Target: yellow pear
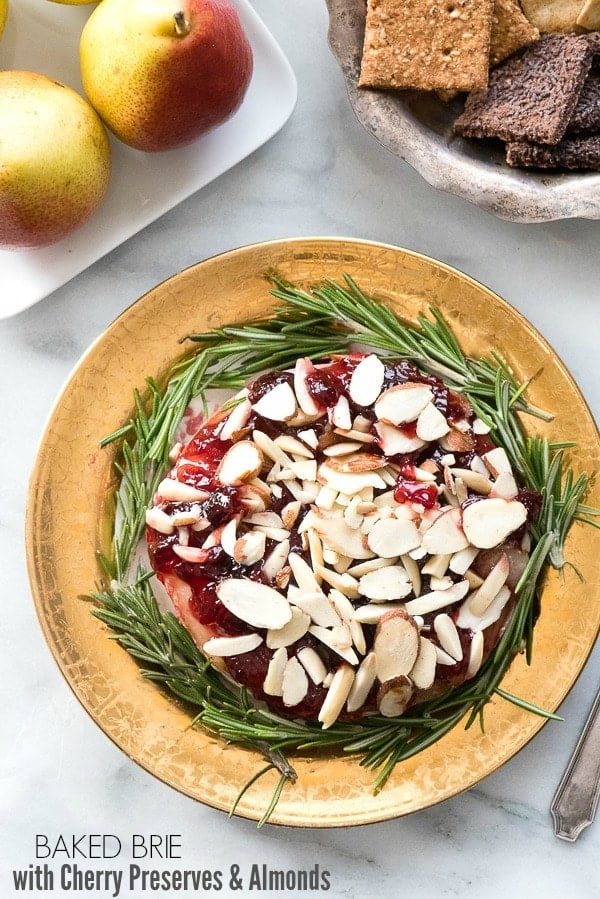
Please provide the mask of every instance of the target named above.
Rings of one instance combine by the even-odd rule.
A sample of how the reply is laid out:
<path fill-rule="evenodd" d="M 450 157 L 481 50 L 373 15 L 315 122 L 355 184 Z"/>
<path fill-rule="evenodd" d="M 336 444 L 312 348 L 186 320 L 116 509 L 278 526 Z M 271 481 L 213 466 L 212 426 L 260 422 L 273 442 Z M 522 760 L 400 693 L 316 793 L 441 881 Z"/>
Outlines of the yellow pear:
<path fill-rule="evenodd" d="M 161 151 L 185 145 L 228 119 L 242 103 L 251 79 L 253 63 L 252 50 L 232 0 L 103 0 L 85 23 L 80 42 L 81 75 L 86 95 L 105 123 L 124 142 L 143 151 Z"/>
<path fill-rule="evenodd" d="M 34 248 L 49 245 L 61 239 L 88 220 L 100 204 L 107 190 L 111 169 L 110 143 L 103 124 L 91 106 L 74 90 L 43 75 L 27 71 L 2 71 L 0 75 L 0 248 Z"/>
<path fill-rule="evenodd" d="M 0 38 L 3 32 L 7 17 L 8 11 L 8 0 L 0 0 Z"/>

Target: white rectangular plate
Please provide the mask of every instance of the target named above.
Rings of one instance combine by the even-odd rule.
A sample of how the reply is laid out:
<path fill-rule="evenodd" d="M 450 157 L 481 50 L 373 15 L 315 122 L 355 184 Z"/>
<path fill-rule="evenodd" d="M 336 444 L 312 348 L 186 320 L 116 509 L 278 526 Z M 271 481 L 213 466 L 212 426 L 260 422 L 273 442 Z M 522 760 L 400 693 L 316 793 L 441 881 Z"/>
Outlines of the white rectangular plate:
<path fill-rule="evenodd" d="M 161 153 L 144 153 L 131 149 L 112 137 L 113 171 L 108 195 L 99 210 L 83 227 L 53 246 L 36 250 L 0 251 L 0 319 L 16 314 L 42 299 L 177 204 L 245 158 L 274 135 L 288 119 L 295 105 L 297 89 L 294 73 L 279 47 L 247 0 L 234 0 L 254 52 L 254 72 L 244 103 L 229 121 L 185 148 Z M 0 69 L 29 69 L 56 78 L 83 94 L 79 70 L 79 37 L 83 26 L 94 6 L 72 6 L 41 0 L 11 0 L 8 22 L 0 46 Z"/>

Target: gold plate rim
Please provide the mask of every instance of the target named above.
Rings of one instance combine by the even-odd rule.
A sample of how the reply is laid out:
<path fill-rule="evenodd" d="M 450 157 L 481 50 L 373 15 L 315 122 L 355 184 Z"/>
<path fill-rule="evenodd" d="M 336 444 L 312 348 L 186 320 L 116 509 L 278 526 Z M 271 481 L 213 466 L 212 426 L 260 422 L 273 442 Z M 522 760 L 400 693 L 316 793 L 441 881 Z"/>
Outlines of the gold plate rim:
<path fill-rule="evenodd" d="M 184 334 L 252 316 L 273 306 L 263 272 L 273 267 L 304 287 L 348 271 L 366 291 L 385 296 L 396 309 L 401 301 L 409 319 L 436 302 L 471 354 L 511 327 L 510 344 L 498 349 L 521 376 L 543 370 L 531 384 L 532 403 L 555 396 L 562 411 L 556 423 L 560 440 L 569 432 L 578 444 L 573 457 L 587 468 L 600 466 L 600 438 L 594 419 L 572 376 L 550 346 L 521 313 L 482 284 L 449 265 L 417 252 L 369 240 L 332 237 L 302 237 L 249 244 L 212 256 L 161 282 L 125 309 L 88 348 L 65 383 L 49 415 L 30 477 L 25 529 L 27 564 L 35 607 L 46 642 L 65 679 L 92 719 L 125 754 L 154 776 L 192 798 L 228 812 L 243 783 L 261 765 L 258 756 L 189 727 L 189 711 L 139 675 L 135 661 L 113 641 L 82 599 L 97 583 L 96 549 L 106 541 L 101 524 L 107 517 L 111 454 L 98 449 L 98 440 L 126 419 L 132 407 L 132 386 L 143 387 L 145 377 L 164 370 L 181 352 L 177 339 Z M 375 823 L 419 811 L 467 790 L 516 754 L 540 729 L 545 721 L 509 703 L 496 701 L 486 711 L 486 734 L 467 732 L 459 725 L 438 743 L 398 767 L 383 792 L 372 795 L 372 775 L 348 757 L 296 757 L 299 782 L 284 791 L 271 823 L 305 827 L 331 827 Z M 569 579 L 569 590 L 577 599 L 566 606 L 559 576 L 550 572 L 544 587 L 542 613 L 536 629 L 532 667 L 517 657 L 502 686 L 554 712 L 574 684 L 593 647 L 600 625 L 600 607 L 592 595 L 600 580 L 600 558 L 594 557 L 589 530 L 577 523 L 569 537 L 568 548 L 588 578 L 583 585 Z M 266 808 L 276 780 L 268 774 L 245 795 L 235 814 L 258 821 Z M 210 310 L 198 310 L 196 296 L 209 290 Z M 600 506 L 600 488 L 595 486 L 590 501 Z M 531 432 L 542 432 L 536 422 Z"/>

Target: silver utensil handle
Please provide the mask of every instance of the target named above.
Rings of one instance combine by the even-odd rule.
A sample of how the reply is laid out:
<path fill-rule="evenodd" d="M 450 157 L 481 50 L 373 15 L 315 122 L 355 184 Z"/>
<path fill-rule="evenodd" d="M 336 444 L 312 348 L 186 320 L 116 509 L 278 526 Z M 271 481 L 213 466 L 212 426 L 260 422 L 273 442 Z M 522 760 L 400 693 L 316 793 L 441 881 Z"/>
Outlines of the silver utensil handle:
<path fill-rule="evenodd" d="M 568 766 L 555 794 L 551 806 L 551 812 L 556 836 L 567 841 L 575 841 L 583 829 L 593 822 L 600 795 L 600 691 L 596 698 Z"/>

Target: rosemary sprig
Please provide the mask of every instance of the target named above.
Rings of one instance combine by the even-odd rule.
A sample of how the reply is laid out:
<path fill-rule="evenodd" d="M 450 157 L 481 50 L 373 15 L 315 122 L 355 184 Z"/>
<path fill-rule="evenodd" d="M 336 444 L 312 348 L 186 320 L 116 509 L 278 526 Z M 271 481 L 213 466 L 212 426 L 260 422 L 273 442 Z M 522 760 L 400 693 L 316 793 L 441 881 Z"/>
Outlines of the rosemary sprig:
<path fill-rule="evenodd" d="M 114 638 L 143 665 L 141 675 L 163 685 L 196 710 L 194 721 L 226 740 L 254 749 L 269 761 L 240 792 L 232 813 L 246 790 L 271 769 L 280 772 L 273 798 L 260 823 L 269 819 L 286 783 L 296 776 L 284 752 L 337 751 L 359 755 L 360 764 L 376 772 L 374 790 L 381 789 L 397 764 L 436 742 L 463 719 L 469 728 L 478 719 L 483 727 L 483 711 L 493 694 L 546 717 L 555 717 L 498 687 L 516 653 L 524 649 L 530 662 L 533 629 L 538 612 L 540 586 L 546 565 L 563 568 L 565 535 L 574 519 L 597 526 L 598 511 L 583 504 L 590 478 L 567 469 L 565 453 L 570 444 L 550 444 L 545 438 L 525 436 L 517 411 L 548 421 L 552 416 L 528 404 L 523 394 L 528 384 L 518 384 L 504 362 L 497 355 L 475 360 L 466 356 L 438 310 L 419 316 L 417 326 L 401 322 L 386 306 L 366 296 L 348 275 L 342 285 L 329 280 L 308 294 L 271 274 L 272 294 L 283 303 L 269 319 L 188 335 L 199 351 L 177 363 L 164 389 L 148 378 L 145 398 L 135 393 L 135 414 L 129 423 L 106 438 L 102 445 L 119 442 L 122 454 L 116 465 L 121 479 L 112 558 L 101 557 L 114 586 L 93 594 L 98 606 L 94 613 L 114 631 Z M 356 343 L 397 359 L 406 359 L 435 374 L 468 397 L 478 415 L 491 426 L 494 441 L 504 448 L 522 482 L 542 495 L 542 507 L 532 528 L 532 552 L 516 590 L 518 600 L 508 627 L 478 675 L 457 688 L 418 707 L 396 720 L 372 714 L 356 724 L 338 723 L 324 731 L 316 723 L 286 719 L 256 704 L 248 692 L 219 675 L 197 648 L 186 629 L 173 614 L 159 610 L 150 585 L 152 573 L 139 569 L 132 583 L 127 582 L 132 556 L 143 531 L 146 508 L 168 464 L 168 455 L 177 427 L 192 397 L 201 396 L 206 406 L 206 391 L 211 388 L 240 389 L 251 376 L 268 369 L 292 366 L 300 355 L 315 358 L 346 351 Z"/>

